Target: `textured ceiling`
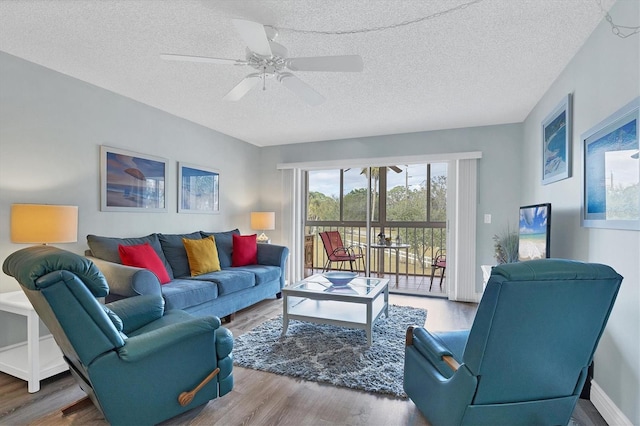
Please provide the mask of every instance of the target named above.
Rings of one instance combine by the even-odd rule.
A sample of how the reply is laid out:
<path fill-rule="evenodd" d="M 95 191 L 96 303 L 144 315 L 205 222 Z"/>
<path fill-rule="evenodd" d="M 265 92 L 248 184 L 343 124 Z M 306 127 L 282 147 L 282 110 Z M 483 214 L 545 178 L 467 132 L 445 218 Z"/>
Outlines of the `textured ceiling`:
<path fill-rule="evenodd" d="M 615 0 L 483 0 L 465 8 L 417 23 L 378 31 L 345 35 L 296 33 L 286 29 L 338 31 L 388 26 L 436 14 L 471 0 L 280 0 L 240 1 L 137 0 L 1 1 L 0 6 L 0 50 L 109 90 L 259 146 L 520 122 L 524 119 L 602 19 L 604 9 L 608 11 Z M 363 73 L 298 72 L 294 73 L 328 99 L 321 106 L 308 106 L 276 81 L 267 79 L 266 92 L 256 87 L 238 102 L 222 101 L 222 97 L 252 70 L 247 67 L 161 60 L 160 52 L 237 59 L 245 58 L 245 45 L 231 23 L 232 18 L 251 20 L 280 28 L 277 41 L 288 48 L 290 57 L 360 54 L 364 61 Z"/>

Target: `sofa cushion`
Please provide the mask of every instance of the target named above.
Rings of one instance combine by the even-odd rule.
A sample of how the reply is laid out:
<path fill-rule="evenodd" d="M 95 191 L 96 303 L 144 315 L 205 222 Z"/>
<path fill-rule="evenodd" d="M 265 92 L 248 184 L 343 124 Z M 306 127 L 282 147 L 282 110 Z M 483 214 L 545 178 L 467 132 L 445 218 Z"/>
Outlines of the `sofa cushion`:
<path fill-rule="evenodd" d="M 256 285 L 280 279 L 281 271 L 280 267 L 276 266 L 261 265 L 257 264 L 258 265 L 248 265 L 240 267 L 234 267 L 227 269 L 230 271 L 242 271 L 249 272 L 255 275 Z"/>
<path fill-rule="evenodd" d="M 166 284 L 171 280 L 161 260 L 155 251 L 148 243 L 143 243 L 145 244 L 131 246 L 119 245 L 118 248 L 121 260 L 124 265 L 148 269 L 156 275 L 161 284 Z"/>
<path fill-rule="evenodd" d="M 194 277 L 205 273 L 219 271 L 220 267 L 217 250 L 213 236 L 209 236 L 209 237 L 198 240 L 183 238 L 183 242 L 187 255 L 190 268 L 191 276 Z"/>
<path fill-rule="evenodd" d="M 257 247 L 256 234 L 242 236 L 240 235 L 232 235 L 233 242 L 232 261 L 232 267 L 257 264 Z"/>
<path fill-rule="evenodd" d="M 165 256 L 173 271 L 173 275 L 175 278 L 188 277 L 191 275 L 186 251 L 182 240 L 183 238 L 194 239 L 201 239 L 202 237 L 198 231 L 193 233 L 185 234 L 158 234 L 159 241 Z"/>
<path fill-rule="evenodd" d="M 199 231 L 203 237 L 214 236 L 221 268 L 227 268 L 232 266 L 232 255 L 233 245 L 232 236 L 241 234 L 237 228 L 233 230 L 224 232 L 211 232 Z"/>
<path fill-rule="evenodd" d="M 221 296 L 241 290 L 255 286 L 256 283 L 255 274 L 249 271 L 238 270 L 234 269 L 228 269 L 202 275 L 192 278 L 192 280 L 205 280 L 215 282 L 218 287 L 218 295 Z"/>
<path fill-rule="evenodd" d="M 154 233 L 147 236 L 136 238 L 120 238 L 99 236 L 91 234 L 87 235 L 87 241 L 92 254 L 94 257 L 115 263 L 122 264 L 118 248 L 119 244 L 127 246 L 136 245 L 147 243 L 152 247 L 162 262 L 170 278 L 173 278 L 173 271 L 163 252 L 158 235 Z"/>
<path fill-rule="evenodd" d="M 175 279 L 162 287 L 162 293 L 165 300 L 165 310 L 178 309 L 184 309 L 218 298 L 218 286 L 213 282 L 204 280 L 188 279 Z"/>

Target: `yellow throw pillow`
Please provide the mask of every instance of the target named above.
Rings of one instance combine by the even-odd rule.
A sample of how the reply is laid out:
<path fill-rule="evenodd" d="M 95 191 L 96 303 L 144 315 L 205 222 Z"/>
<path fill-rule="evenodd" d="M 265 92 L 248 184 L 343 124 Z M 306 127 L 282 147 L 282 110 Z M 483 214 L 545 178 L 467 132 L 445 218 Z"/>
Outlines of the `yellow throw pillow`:
<path fill-rule="evenodd" d="M 187 255 L 190 268 L 191 276 L 195 276 L 210 272 L 221 271 L 216 244 L 213 236 L 202 239 L 190 239 L 184 238 L 182 239 Z"/>

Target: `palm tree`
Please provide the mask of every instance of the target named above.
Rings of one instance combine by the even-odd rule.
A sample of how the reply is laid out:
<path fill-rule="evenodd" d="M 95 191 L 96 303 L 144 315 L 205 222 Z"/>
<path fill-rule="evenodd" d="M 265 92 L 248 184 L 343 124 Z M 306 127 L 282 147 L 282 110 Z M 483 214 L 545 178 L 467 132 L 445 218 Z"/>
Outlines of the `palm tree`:
<path fill-rule="evenodd" d="M 378 185 L 380 174 L 380 167 L 372 167 L 370 168 L 362 168 L 360 174 L 363 174 L 369 178 L 371 178 L 375 181 L 372 185 L 371 204 L 371 214 L 370 216 L 372 220 L 375 218 L 375 207 L 377 204 L 376 199 L 378 192 Z M 369 176 L 369 170 L 371 170 L 371 176 Z"/>

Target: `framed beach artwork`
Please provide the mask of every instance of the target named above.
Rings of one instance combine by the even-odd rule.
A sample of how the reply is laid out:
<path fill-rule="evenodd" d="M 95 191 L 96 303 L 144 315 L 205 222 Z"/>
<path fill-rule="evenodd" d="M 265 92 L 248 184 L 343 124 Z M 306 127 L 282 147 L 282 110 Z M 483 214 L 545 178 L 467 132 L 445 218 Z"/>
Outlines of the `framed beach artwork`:
<path fill-rule="evenodd" d="M 582 134 L 584 170 L 582 214 L 582 225 L 586 227 L 640 230 L 640 161 L 638 132 L 640 96 L 623 107 L 606 119 Z"/>
<path fill-rule="evenodd" d="M 101 211 L 157 212 L 167 212 L 166 197 L 166 185 L 168 174 L 168 165 L 165 159 L 153 156 L 141 154 L 101 145 Z"/>
<path fill-rule="evenodd" d="M 178 213 L 199 213 L 212 214 L 219 213 L 219 171 L 215 169 L 184 163 L 178 163 Z"/>
<path fill-rule="evenodd" d="M 543 149 L 542 174 L 542 184 L 544 185 L 570 177 L 571 165 L 571 132 L 572 128 L 571 117 L 571 94 L 567 94 L 557 107 L 549 113 L 542 123 Z"/>

